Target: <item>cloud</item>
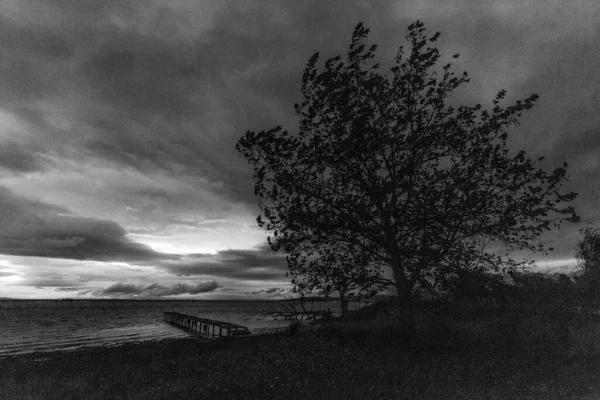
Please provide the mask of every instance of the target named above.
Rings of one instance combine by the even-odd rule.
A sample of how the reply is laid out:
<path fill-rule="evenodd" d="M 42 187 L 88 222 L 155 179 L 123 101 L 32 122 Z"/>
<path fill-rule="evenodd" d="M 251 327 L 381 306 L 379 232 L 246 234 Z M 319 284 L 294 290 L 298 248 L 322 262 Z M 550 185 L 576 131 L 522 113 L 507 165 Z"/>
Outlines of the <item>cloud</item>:
<path fill-rule="evenodd" d="M 101 291 L 101 294 L 140 294 L 143 290 L 143 286 L 138 286 L 131 284 L 117 283 Z"/>
<path fill-rule="evenodd" d="M 272 253 L 265 244 L 248 250 L 228 250 L 220 251 L 215 254 L 191 254 L 183 256 L 178 260 L 168 260 L 160 263 L 160 267 L 171 273 L 181 276 L 193 276 L 208 275 L 227 278 L 245 280 L 286 280 L 287 265 L 284 254 Z"/>
<path fill-rule="evenodd" d="M 289 289 L 274 287 L 272 288 L 249 292 L 249 294 L 254 294 L 254 295 L 258 294 L 275 295 L 281 294 L 285 293 L 289 291 Z"/>
<path fill-rule="evenodd" d="M 22 286 L 24 285 L 38 288 L 76 288 L 80 286 L 80 283 L 75 282 L 71 282 L 64 278 L 60 276 L 53 276 L 55 277 L 29 278 L 25 278 L 17 285 Z"/>
<path fill-rule="evenodd" d="M 85 218 L 72 214 L 65 208 L 15 195 L 7 189 L 0 186 L 0 254 L 85 260 L 151 261 L 164 258 L 172 258 L 173 256 L 157 252 L 144 245 L 132 241 L 126 237 L 125 230 L 114 221 Z"/>
<path fill-rule="evenodd" d="M 36 157 L 34 152 L 27 148 L 14 142 L 4 142 L 0 144 L 0 168 L 7 170 L 10 172 L 25 173 L 44 170 L 44 167 L 40 159 Z"/>
<path fill-rule="evenodd" d="M 102 265 L 77 265 L 70 262 L 64 267 L 50 260 L 83 260 L 87 263 L 100 262 L 113 262 L 126 263 L 121 266 L 107 266 L 102 268 L 118 277 L 128 266 L 144 266 L 143 274 L 152 273 L 147 269 L 160 268 L 177 276 L 210 276 L 240 281 L 285 280 L 286 265 L 284 255 L 273 254 L 265 244 L 249 250 L 230 249 L 215 253 L 179 255 L 162 253 L 127 238 L 125 230 L 118 224 L 112 221 L 81 217 L 62 207 L 16 195 L 8 189 L 0 187 L 0 254 L 16 257 L 25 257 L 19 262 L 30 263 L 24 259 L 38 260 L 32 264 L 43 262 L 43 266 L 22 267 L 26 272 L 15 285 L 39 288 L 71 288 L 78 291 L 82 283 L 76 277 L 87 277 L 86 281 L 111 280 L 107 275 L 89 273 Z M 123 290 L 134 290 L 138 293 L 158 296 L 181 293 L 192 293 L 193 288 L 182 286 L 162 287 L 145 285 L 142 292 L 139 286 Z M 198 218 L 193 224 L 202 225 L 205 221 L 211 225 L 214 221 Z M 93 288 L 97 283 L 85 282 Z M 135 269 L 133 274 L 139 274 L 141 270 Z M 118 286 L 109 290 L 117 290 Z"/>
<path fill-rule="evenodd" d="M 71 287 L 55 287 L 54 290 L 56 292 L 79 292 L 89 290 L 89 288 L 84 286 L 75 286 Z"/>
<path fill-rule="evenodd" d="M 524 148 L 537 156 L 547 156 L 546 166 L 551 169 L 568 160 L 572 179 L 566 187 L 582 193 L 575 204 L 586 222 L 600 219 L 598 174 L 600 154 L 598 104 L 600 89 L 591 84 L 600 80 L 597 21 L 599 2 L 572 5 L 561 0 L 549 0 L 543 9 L 530 2 L 503 0 L 491 2 L 390 1 L 262 2 L 257 0 L 189 1 L 150 0 L 144 3 L 131 0 L 80 1 L 76 0 L 0 1 L 0 83 L 0 178 L 5 189 L 0 187 L 0 254 L 30 257 L 39 271 L 58 259 L 115 261 L 183 276 L 209 276 L 242 281 L 254 290 L 261 280 L 285 280 L 286 259 L 259 248 L 240 250 L 262 241 L 263 234 L 254 223 L 257 210 L 250 165 L 236 153 L 234 145 L 247 129 L 257 131 L 280 125 L 293 132 L 299 127 L 292 105 L 301 100 L 300 83 L 303 69 L 310 56 L 318 50 L 323 59 L 346 52 L 353 27 L 362 20 L 371 30 L 369 40 L 379 45 L 377 56 L 383 65 L 391 62 L 410 22 L 422 18 L 431 34 L 439 29 L 442 61 L 459 52 L 456 71 L 467 70 L 473 80 L 455 101 L 466 104 L 488 101 L 500 88 L 509 88 L 507 103 L 537 91 L 542 98 L 508 139 L 515 149 Z M 571 256 L 577 229 L 570 225 L 546 236 L 561 260 Z M 86 260 L 77 272 L 103 268 Z M 110 270 L 116 280 L 122 277 L 112 266 Z"/>
<path fill-rule="evenodd" d="M 6 105 L 21 104 L 11 109 L 36 124 L 46 143 L 65 143 L 78 149 L 68 157 L 97 158 L 145 171 L 168 170 L 174 178 L 182 175 L 201 176 L 222 185 L 219 190 L 232 199 L 255 205 L 250 174 L 245 161 L 238 157 L 233 146 L 246 129 L 262 129 L 281 124 L 293 130 L 296 122 L 292 106 L 299 98 L 300 79 L 305 63 L 313 52 L 320 51 L 326 57 L 345 52 L 354 26 L 361 20 L 372 29 L 371 41 L 380 44 L 380 58 L 385 59 L 402 43 L 406 25 L 418 18 L 423 18 L 430 28 L 443 30 L 443 46 L 454 52 L 460 48 L 474 78 L 473 86 L 484 91 L 486 83 L 494 91 L 516 79 L 520 83 L 538 69 L 530 54 L 552 56 L 552 61 L 543 64 L 560 64 L 552 45 L 538 46 L 550 35 L 562 34 L 553 43 L 584 40 L 594 12 L 593 7 L 573 7 L 555 2 L 541 13 L 530 3 L 497 2 L 493 7 L 475 2 L 455 2 L 442 6 L 439 1 L 407 2 L 379 1 L 375 4 L 356 1 L 341 2 L 264 4 L 258 1 L 188 3 L 182 2 L 152 1 L 142 6 L 133 1 L 107 1 L 84 10 L 76 2 L 34 1 L 19 7 L 5 6 L 1 35 L 7 59 L 20 60 L 21 65 L 7 65 L 3 81 L 11 90 L 3 91 Z M 51 122 L 58 110 L 71 110 L 66 129 L 58 129 Z M 466 10 L 475 15 L 457 26 L 455 18 Z M 37 101 L 15 102 L 25 91 L 34 94 Z M 50 146 L 57 151 L 66 151 L 59 146 Z M 49 109 L 41 106 L 49 103 L 55 106 Z M 35 168 L 28 164 L 18 168 Z"/>
<path fill-rule="evenodd" d="M 213 281 L 203 282 L 195 284 L 178 283 L 171 286 L 164 286 L 156 283 L 150 284 L 146 286 L 140 285 L 117 283 L 94 293 L 99 296 L 127 296 L 160 297 L 187 294 L 192 295 L 212 292 L 221 286 L 214 279 Z"/>
<path fill-rule="evenodd" d="M 361 19 L 379 20 L 365 11 L 386 13 L 392 2 L 367 5 L 357 1 L 345 3 L 343 7 L 328 2 L 310 7 L 292 4 L 270 5 L 249 1 L 243 7 L 237 2 L 203 2 L 191 5 L 180 2 L 156 1 L 140 6 L 136 1 L 105 1 L 84 10 L 75 2 L 35 1 L 17 7 L 3 6 L 4 24 L 0 24 L 6 60 L 19 60 L 20 65 L 6 65 L 0 82 L 0 105 L 33 124 L 37 137 L 23 149 L 24 159 L 35 157 L 34 150 L 83 163 L 100 160 L 150 173 L 167 170 L 175 180 L 185 176 L 201 177 L 216 185 L 210 189 L 234 200 L 255 206 L 250 170 L 235 151 L 234 145 L 245 130 L 263 128 L 294 120 L 293 103 L 299 100 L 299 82 L 306 60 L 320 47 L 345 49 L 352 29 Z M 19 168 L 39 168 L 34 164 L 24 162 Z"/>

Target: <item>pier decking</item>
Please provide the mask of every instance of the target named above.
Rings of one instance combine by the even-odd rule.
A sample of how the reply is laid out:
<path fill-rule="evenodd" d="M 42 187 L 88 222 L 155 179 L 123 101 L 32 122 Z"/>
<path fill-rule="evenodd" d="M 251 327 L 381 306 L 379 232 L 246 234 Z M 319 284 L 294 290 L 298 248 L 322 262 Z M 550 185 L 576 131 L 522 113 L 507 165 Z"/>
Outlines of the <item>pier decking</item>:
<path fill-rule="evenodd" d="M 201 338 L 207 340 L 212 340 L 220 338 L 225 338 L 246 337 L 252 335 L 247 327 L 231 323 L 207 319 L 175 312 L 165 312 L 163 318 L 164 322 L 177 326 L 197 335 Z"/>

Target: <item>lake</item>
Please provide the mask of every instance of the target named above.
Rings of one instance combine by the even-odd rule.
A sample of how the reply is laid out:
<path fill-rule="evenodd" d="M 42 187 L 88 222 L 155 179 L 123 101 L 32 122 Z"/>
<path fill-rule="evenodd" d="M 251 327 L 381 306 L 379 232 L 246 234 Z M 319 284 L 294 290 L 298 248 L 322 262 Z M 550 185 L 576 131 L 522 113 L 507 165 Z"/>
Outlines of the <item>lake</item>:
<path fill-rule="evenodd" d="M 153 341 L 168 338 L 182 338 L 192 336 L 181 329 L 163 322 L 163 312 L 172 311 L 247 326 L 251 332 L 257 333 L 267 328 L 287 327 L 290 321 L 277 319 L 271 314 L 282 310 L 280 302 L 270 301 L 203 301 L 169 300 L 85 300 L 67 301 L 45 300 L 2 300 L 0 304 L 0 357 L 37 352 L 45 352 L 57 350 L 73 350 L 86 347 L 116 345 L 127 342 Z M 315 303 L 320 310 L 330 307 L 335 313 L 338 309 L 337 302 L 328 301 Z"/>

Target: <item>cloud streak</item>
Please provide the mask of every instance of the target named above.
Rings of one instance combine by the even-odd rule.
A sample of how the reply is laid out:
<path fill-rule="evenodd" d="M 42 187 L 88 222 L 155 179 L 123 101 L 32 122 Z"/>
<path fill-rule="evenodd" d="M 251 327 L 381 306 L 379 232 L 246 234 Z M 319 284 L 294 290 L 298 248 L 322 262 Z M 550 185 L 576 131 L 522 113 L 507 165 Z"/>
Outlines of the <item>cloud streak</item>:
<path fill-rule="evenodd" d="M 124 229 L 113 221 L 81 217 L 73 214 L 65 208 L 15 195 L 7 189 L 0 187 L 0 250 L 0 254 L 37 257 L 63 258 L 68 259 L 114 261 L 148 261 L 172 256 L 161 254 L 144 245 L 129 240 Z"/>
<path fill-rule="evenodd" d="M 194 284 L 178 283 L 171 286 L 166 286 L 155 283 L 144 286 L 140 285 L 117 283 L 106 288 L 95 292 L 96 295 L 101 296 L 115 297 L 128 296 L 153 297 L 161 297 L 183 295 L 194 295 L 212 292 L 221 286 L 215 281 L 207 281 Z"/>
<path fill-rule="evenodd" d="M 287 265 L 284 254 L 272 253 L 266 244 L 253 249 L 243 250 L 228 250 L 220 251 L 215 254 L 192 254 L 183 256 L 178 260 L 167 260 L 159 264 L 162 269 L 179 276 L 199 276 L 206 275 L 244 280 L 270 281 L 268 280 L 281 281 L 286 280 Z"/>

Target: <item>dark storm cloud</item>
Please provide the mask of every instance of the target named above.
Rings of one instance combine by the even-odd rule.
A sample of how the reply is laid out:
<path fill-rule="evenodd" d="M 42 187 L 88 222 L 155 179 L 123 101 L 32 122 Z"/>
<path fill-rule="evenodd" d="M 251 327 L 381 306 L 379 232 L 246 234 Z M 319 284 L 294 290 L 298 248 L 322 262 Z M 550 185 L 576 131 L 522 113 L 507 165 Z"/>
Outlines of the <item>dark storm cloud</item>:
<path fill-rule="evenodd" d="M 560 231 L 553 231 L 546 235 L 556 248 L 555 255 L 575 257 L 574 244 L 582 238 L 578 231 L 584 223 L 598 224 L 600 220 L 600 209 L 597 202 L 600 197 L 600 183 L 598 179 L 600 167 L 600 116 L 597 109 L 600 102 L 600 71 L 597 67 L 600 63 L 600 30 L 597 21 L 598 12 L 590 11 L 590 15 L 596 15 L 596 22 L 592 27 L 581 21 L 564 21 L 571 27 L 567 34 L 545 41 L 534 49 L 530 62 L 531 73 L 522 82 L 522 92 L 536 92 L 540 94 L 540 99 L 520 130 L 522 134 L 516 139 L 536 156 L 547 156 L 544 167 L 550 169 L 561 166 L 564 161 L 568 163 L 569 180 L 565 185 L 565 191 L 573 191 L 579 194 L 574 203 L 575 208 L 582 218 L 582 224 L 565 224 Z M 562 28 L 558 25 L 557 30 Z"/>
<path fill-rule="evenodd" d="M 161 263 L 162 268 L 176 275 L 189 276 L 207 275 L 244 280 L 286 280 L 285 274 L 287 270 L 285 255 L 272 253 L 266 245 L 247 250 L 229 250 L 219 251 L 216 255 L 208 254 L 189 254 L 176 261 L 168 261 Z"/>
<path fill-rule="evenodd" d="M 25 173 L 39 171 L 44 169 L 43 165 L 40 159 L 36 157 L 35 153 L 31 149 L 27 149 L 26 147 L 13 142 L 0 142 L 0 169 L 4 169 L 14 173 Z"/>
<path fill-rule="evenodd" d="M 134 295 L 148 297 L 158 297 L 188 294 L 192 295 L 211 292 L 220 287 L 220 285 L 215 281 L 208 281 L 195 284 L 178 283 L 171 286 L 164 286 L 156 283 L 145 286 L 129 284 L 117 283 L 102 290 L 97 291 L 96 294 L 102 296 L 129 296 Z"/>
<path fill-rule="evenodd" d="M 40 25 L 21 25 L 9 18 L 0 16 L 0 44 L 3 49 L 9 49 L 17 53 L 24 54 L 32 54 L 44 60 L 64 59 L 73 56 L 73 52 L 65 38 L 63 33 Z"/>
<path fill-rule="evenodd" d="M 598 223 L 600 219 L 600 208 L 596 207 L 600 194 L 600 183 L 598 179 L 600 164 L 600 117 L 597 128 L 571 132 L 567 130 L 552 147 L 552 151 L 548 152 L 551 163 L 555 165 L 562 161 L 568 162 L 569 181 L 566 186 L 570 190 L 577 192 L 578 196 L 575 202 L 575 206 L 582 218 L 582 223 Z M 564 236 L 564 232 L 554 232 L 558 236 Z M 580 226 L 570 228 L 576 231 Z"/>
<path fill-rule="evenodd" d="M 248 129 L 264 129 L 293 117 L 293 102 L 298 101 L 300 76 L 305 63 L 314 51 L 340 44 L 343 52 L 354 24 L 366 17 L 374 22 L 390 7 L 388 1 L 374 4 L 325 2 L 308 7 L 289 3 L 268 6 L 260 2 L 235 2 L 217 6 L 208 17 L 199 22 L 183 5 L 167 3 L 141 6 L 135 2 L 104 2 L 83 7 L 74 2 L 51 2 L 28 2 L 24 9 L 54 11 L 31 18 L 12 18 L 4 27 L 8 59 L 18 60 L 22 65 L 9 67 L 10 73 L 19 75 L 5 81 L 13 86 L 6 96 L 18 97 L 27 92 L 76 110 L 79 121 L 86 129 L 85 140 L 72 145 L 81 146 L 93 156 L 147 171 L 156 168 L 192 175 L 200 175 L 209 181 L 223 183 L 217 190 L 234 199 L 255 205 L 248 168 L 234 150 L 235 141 Z M 53 136 L 60 133 L 43 118 L 44 111 L 11 106 L 11 99 L 7 97 L 5 105 L 30 119 L 37 115 L 38 128 Z M 197 24 L 206 24 L 208 29 L 197 30 Z M 73 97 L 84 100 L 73 104 Z"/>
<path fill-rule="evenodd" d="M 120 261 L 148 261 L 171 257 L 154 251 L 148 247 L 128 239 L 123 228 L 113 221 L 79 217 L 60 207 L 18 196 L 4 188 L 0 188 L 0 254 L 87 260 Z"/>
<path fill-rule="evenodd" d="M 233 146 L 246 129 L 262 129 L 281 124 L 294 129 L 292 104 L 299 99 L 299 85 L 303 67 L 313 52 L 320 51 L 326 57 L 345 52 L 354 26 L 360 21 L 373 28 L 371 41 L 382 44 L 382 59 L 402 44 L 405 28 L 413 17 L 399 18 L 403 5 L 396 2 L 327 2 L 311 3 L 283 2 L 275 5 L 249 1 L 227 3 L 212 13 L 206 30 L 194 32 L 192 16 L 175 5 L 170 8 L 159 4 L 141 7 L 134 2 L 103 2 L 84 6 L 70 2 L 33 2 L 31 8 L 51 9 L 62 18 L 49 21 L 40 16 L 38 23 L 11 20 L 4 28 L 7 47 L 17 57 L 24 51 L 36 59 L 26 68 L 11 68 L 12 73 L 21 70 L 25 80 L 42 92 L 54 92 L 53 59 L 72 58 L 71 73 L 81 82 L 81 89 L 93 94 L 89 99 L 91 108 L 80 115 L 91 129 L 91 136 L 83 145 L 96 156 L 140 168 L 155 166 L 166 169 L 181 165 L 191 174 L 200 172 L 209 179 L 227 183 L 226 193 L 254 204 L 247 166 L 235 153 Z M 464 3 L 478 18 L 469 18 L 459 25 L 449 18 L 434 18 L 435 26 L 464 46 L 472 64 L 482 64 L 525 40 L 531 32 L 526 27 L 520 30 L 474 3 Z M 98 116 L 100 108 L 106 115 Z"/>
<path fill-rule="evenodd" d="M 55 84 L 50 78 L 50 66 L 55 62 L 69 56 L 70 50 L 62 40 L 60 33 L 34 26 L 20 26 L 15 22 L 0 16 L 0 41 L 2 61 L 0 69 L 2 76 L 0 80 L 0 98 L 8 102 L 18 102 L 30 99 L 36 96 L 43 96 L 55 90 Z"/>
<path fill-rule="evenodd" d="M 138 294 L 143 290 L 143 286 L 141 286 L 130 284 L 117 283 L 101 291 L 101 293 L 106 294 Z"/>
<path fill-rule="evenodd" d="M 82 72 L 99 91 L 104 98 L 112 103 L 148 112 L 153 112 L 170 116 L 191 115 L 190 97 L 203 87 L 202 81 L 210 79 L 212 74 L 203 64 L 201 54 L 191 45 L 183 46 L 188 48 L 171 47 L 153 38 L 132 34 L 124 38 L 120 38 L 113 43 L 108 43 L 104 45 L 83 64 Z"/>

